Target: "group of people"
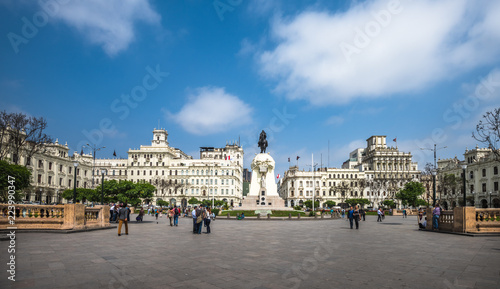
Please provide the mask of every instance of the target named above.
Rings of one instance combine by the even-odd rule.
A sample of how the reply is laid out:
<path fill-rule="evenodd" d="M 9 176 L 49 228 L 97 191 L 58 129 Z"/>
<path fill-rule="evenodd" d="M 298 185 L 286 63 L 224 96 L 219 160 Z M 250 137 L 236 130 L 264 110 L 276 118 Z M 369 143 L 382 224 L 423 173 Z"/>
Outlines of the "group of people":
<path fill-rule="evenodd" d="M 127 209 L 127 214 L 125 219 L 128 221 L 130 221 L 130 214 L 131 210 L 128 207 L 126 203 L 113 203 L 111 204 L 110 205 L 110 216 L 109 221 L 119 223 L 119 211 L 122 207 L 123 204 L 125 204 L 125 208 Z"/>
<path fill-rule="evenodd" d="M 352 205 L 347 213 L 347 216 L 350 223 L 350 228 L 353 229 L 354 222 L 357 230 L 358 228 L 359 230 L 359 223 L 361 220 L 362 217 L 364 222 L 365 220 L 365 214 L 366 214 L 363 209 L 358 209 L 360 208 L 356 205 L 353 209 Z M 345 214 L 345 212 L 343 209 L 343 213 Z"/>
<path fill-rule="evenodd" d="M 113 210 L 117 212 L 117 217 L 116 215 L 119 224 L 118 227 L 118 236 L 121 236 L 121 231 L 123 223 L 125 226 L 125 234 L 128 235 L 128 221 L 130 221 L 130 214 L 131 210 L 130 209 L 127 205 L 127 203 L 121 203 L 119 204 L 113 204 Z"/>
<path fill-rule="evenodd" d="M 215 218 L 215 214 L 213 213 L 209 207 L 205 207 L 204 205 L 199 205 L 201 206 L 195 206 L 191 213 L 193 220 L 193 234 L 201 234 L 203 226 L 206 227 L 206 234 L 210 234 L 211 232 L 211 226 L 210 228 L 211 223 Z"/>

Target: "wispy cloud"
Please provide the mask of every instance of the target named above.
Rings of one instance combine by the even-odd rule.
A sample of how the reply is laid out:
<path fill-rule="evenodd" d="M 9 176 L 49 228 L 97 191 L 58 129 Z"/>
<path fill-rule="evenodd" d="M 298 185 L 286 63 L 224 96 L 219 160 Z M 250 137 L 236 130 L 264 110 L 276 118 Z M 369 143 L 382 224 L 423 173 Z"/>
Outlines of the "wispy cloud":
<path fill-rule="evenodd" d="M 101 46 L 108 55 L 112 56 L 128 48 L 129 44 L 133 41 L 135 37 L 134 26 L 135 22 L 140 21 L 156 25 L 160 24 L 161 16 L 153 10 L 148 0 L 109 0 L 105 1 L 95 0 L 74 0 L 59 6 L 60 11 L 54 14 L 55 18 L 77 29 L 88 40 L 92 43 Z"/>
<path fill-rule="evenodd" d="M 224 88 L 216 87 L 203 87 L 195 90 L 195 93 L 188 97 L 188 101 L 176 115 L 167 111 L 167 117 L 173 120 L 181 126 L 188 132 L 199 135 L 207 135 L 222 132 L 251 123 L 251 116 L 252 108 L 247 104 L 234 95 L 227 93 Z"/>
<path fill-rule="evenodd" d="M 335 115 L 328 118 L 325 123 L 328 125 L 331 125 L 335 126 L 340 125 L 344 123 L 344 119 L 343 117 Z"/>
<path fill-rule="evenodd" d="M 441 1 L 402 1 L 398 9 L 391 9 L 387 0 L 376 0 L 358 4 L 354 3 L 348 10 L 342 13 L 332 13 L 308 10 L 290 18 L 276 17 L 271 29 L 271 35 L 276 42 L 273 48 L 263 51 L 259 54 L 259 63 L 262 75 L 276 82 L 276 92 L 285 94 L 289 99 L 305 99 L 316 105 L 347 103 L 357 98 L 375 98 L 398 94 L 402 95 L 424 89 L 443 79 L 451 79 L 462 73 L 498 60 L 500 41 L 500 2 L 492 1 L 451 0 Z"/>

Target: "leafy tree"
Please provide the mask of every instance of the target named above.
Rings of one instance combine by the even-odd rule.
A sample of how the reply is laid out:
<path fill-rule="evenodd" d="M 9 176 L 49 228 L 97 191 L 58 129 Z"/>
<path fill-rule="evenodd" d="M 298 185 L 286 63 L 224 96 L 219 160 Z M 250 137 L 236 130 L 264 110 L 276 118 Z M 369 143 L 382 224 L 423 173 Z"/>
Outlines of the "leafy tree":
<path fill-rule="evenodd" d="M 428 207 L 429 205 L 429 203 L 423 199 L 419 198 L 420 199 L 417 199 L 416 203 L 416 207 Z"/>
<path fill-rule="evenodd" d="M 500 108 L 495 108 L 493 111 L 487 112 L 479 122 L 476 127 L 476 132 L 472 133 L 473 138 L 482 143 L 486 144 L 492 151 L 495 156 L 497 161 L 500 160 L 500 150 L 499 146 L 500 142 Z"/>
<path fill-rule="evenodd" d="M 199 204 L 200 202 L 197 198 L 193 197 L 192 198 L 188 200 L 188 204 L 193 205 Z"/>
<path fill-rule="evenodd" d="M 330 201 L 327 201 L 323 204 L 326 205 L 327 207 L 331 207 L 330 208 L 336 205 L 336 202 L 334 201 L 328 200 Z"/>
<path fill-rule="evenodd" d="M 14 200 L 15 202 L 19 202 L 22 200 L 22 196 L 21 192 L 30 186 L 31 173 L 30 170 L 25 167 L 20 165 L 10 164 L 8 162 L 0 160 L 0 203 L 7 203 L 9 194 L 9 187 L 15 187 Z M 12 177 L 14 178 L 9 178 L 9 176 Z"/>
<path fill-rule="evenodd" d="M 304 206 L 307 208 L 312 208 L 312 200 L 308 200 L 304 202 Z M 319 201 L 316 200 L 314 203 L 314 207 L 317 208 L 319 207 Z"/>
<path fill-rule="evenodd" d="M 346 198 L 345 203 L 349 204 L 349 206 L 353 206 L 360 205 L 362 208 L 365 204 L 366 205 L 370 204 L 370 201 L 368 199 L 362 198 L 350 198 L 352 199 L 347 199 Z"/>
<path fill-rule="evenodd" d="M 402 190 L 396 194 L 396 198 L 400 200 L 404 206 L 409 205 L 413 207 L 417 207 L 417 201 L 421 195 L 425 192 L 425 188 L 423 186 L 420 182 L 407 182 Z"/>
<path fill-rule="evenodd" d="M 99 202 L 100 200 L 100 190 L 98 194 L 97 191 L 93 189 L 85 188 L 76 188 L 77 195 L 76 198 L 77 202 L 86 202 L 84 201 Z M 62 196 L 65 199 L 69 200 L 73 200 L 74 189 L 67 189 L 63 191 Z"/>
<path fill-rule="evenodd" d="M 168 206 L 169 206 L 169 202 L 162 200 L 158 199 L 156 202 L 158 206 L 163 206 L 161 207 Z"/>
<path fill-rule="evenodd" d="M 396 205 L 394 201 L 395 200 L 384 200 L 383 203 L 383 205 L 387 207 L 394 208 L 396 207 Z"/>

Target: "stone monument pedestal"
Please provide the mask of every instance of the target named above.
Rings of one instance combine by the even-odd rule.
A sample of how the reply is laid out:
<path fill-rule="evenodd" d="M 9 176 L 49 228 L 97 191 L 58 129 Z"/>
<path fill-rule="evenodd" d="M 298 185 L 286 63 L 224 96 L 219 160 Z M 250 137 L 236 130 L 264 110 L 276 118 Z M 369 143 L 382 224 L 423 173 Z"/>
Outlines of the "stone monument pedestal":
<path fill-rule="evenodd" d="M 267 153 L 261 153 L 256 155 L 251 164 L 252 173 L 252 177 L 250 185 L 250 192 L 242 201 L 242 206 L 234 208 L 233 210 L 292 210 L 292 208 L 285 207 L 285 201 L 281 198 L 277 192 L 277 186 L 274 180 L 274 174 L 275 160 Z"/>

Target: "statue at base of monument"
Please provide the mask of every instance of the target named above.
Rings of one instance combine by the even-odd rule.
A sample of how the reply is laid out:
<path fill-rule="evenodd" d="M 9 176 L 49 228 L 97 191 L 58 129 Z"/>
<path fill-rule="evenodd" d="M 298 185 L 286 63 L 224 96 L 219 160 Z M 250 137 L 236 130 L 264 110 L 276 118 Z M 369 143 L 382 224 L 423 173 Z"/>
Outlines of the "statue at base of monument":
<path fill-rule="evenodd" d="M 261 131 L 258 143 L 258 145 L 261 150 L 261 153 L 265 153 L 268 145 L 267 139 L 267 136 L 264 130 Z"/>

